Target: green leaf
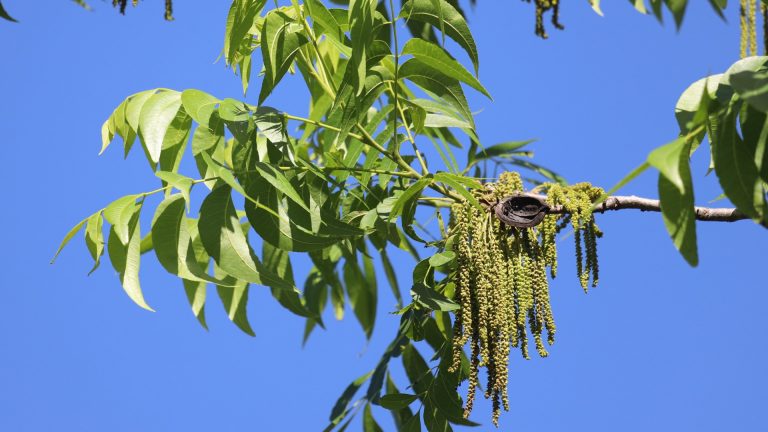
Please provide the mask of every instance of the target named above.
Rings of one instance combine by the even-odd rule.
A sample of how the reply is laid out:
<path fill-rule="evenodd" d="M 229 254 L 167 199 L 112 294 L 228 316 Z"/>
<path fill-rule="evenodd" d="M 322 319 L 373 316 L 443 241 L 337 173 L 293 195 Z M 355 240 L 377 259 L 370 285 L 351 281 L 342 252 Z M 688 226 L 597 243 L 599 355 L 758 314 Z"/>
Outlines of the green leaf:
<path fill-rule="evenodd" d="M 455 252 L 451 251 L 445 251 L 438 253 L 429 258 L 429 265 L 437 269 L 443 268 L 451 265 L 455 262 L 456 258 Z"/>
<path fill-rule="evenodd" d="M 423 63 L 415 57 L 406 61 L 399 69 L 399 77 L 402 79 L 408 79 L 416 85 L 440 98 L 460 112 L 466 121 L 474 128 L 474 120 L 461 86 L 457 80 L 446 75 L 440 71 L 433 68 Z"/>
<path fill-rule="evenodd" d="M 363 432 L 382 432 L 382 430 L 374 418 L 371 411 L 371 406 L 369 402 L 364 408 L 363 421 Z"/>
<path fill-rule="evenodd" d="M 439 172 L 434 175 L 434 182 L 441 182 L 449 186 L 455 190 L 471 203 L 481 209 L 483 208 L 471 192 L 466 190 L 465 186 L 475 189 L 481 189 L 482 185 L 476 181 L 459 175 L 443 172 Z"/>
<path fill-rule="evenodd" d="M 268 164 L 261 162 L 253 162 L 251 166 L 260 174 L 263 179 L 298 205 L 305 210 L 309 212 L 310 210 L 299 193 L 291 184 L 284 174 L 274 167 Z"/>
<path fill-rule="evenodd" d="M 415 284 L 412 288 L 413 293 L 417 295 L 418 297 L 417 301 L 432 310 L 449 311 L 454 311 L 459 309 L 459 305 L 432 289 L 423 284 Z"/>
<path fill-rule="evenodd" d="M 207 330 L 208 329 L 205 314 L 205 305 L 207 294 L 207 283 L 204 281 L 191 281 L 184 278 L 182 281 L 188 301 L 194 314 L 197 318 L 199 323 Z M 187 228 L 190 233 L 191 238 L 188 256 L 193 257 L 198 268 L 207 269 L 210 263 L 210 258 L 204 248 L 199 238 L 196 221 L 187 219 Z"/>
<path fill-rule="evenodd" d="M 216 111 L 216 105 L 220 103 L 220 100 L 207 93 L 194 89 L 187 89 L 182 92 L 181 97 L 182 104 L 186 113 L 190 115 L 197 123 L 208 128 L 211 117 Z"/>
<path fill-rule="evenodd" d="M 407 207 L 421 196 L 421 192 L 433 182 L 433 175 L 426 175 L 413 183 L 406 189 L 399 196 L 393 205 L 389 213 L 388 220 L 390 221 L 398 217 L 403 211 Z"/>
<path fill-rule="evenodd" d="M 414 38 L 408 41 L 403 48 L 402 55 L 412 55 L 417 59 L 426 65 L 452 78 L 465 83 L 476 90 L 480 92 L 492 100 L 489 93 L 475 77 L 462 66 L 459 62 L 454 59 L 442 48 L 432 43 L 422 39 Z"/>
<path fill-rule="evenodd" d="M 331 412 L 329 420 L 331 421 L 331 425 L 326 430 L 331 430 L 334 426 L 339 424 L 348 415 L 349 411 L 347 408 L 352 399 L 362 385 L 364 383 L 369 379 L 373 372 L 368 372 L 350 383 L 336 402 Z"/>
<path fill-rule="evenodd" d="M 176 173 L 164 171 L 156 171 L 155 175 L 171 186 L 179 190 L 185 201 L 187 206 L 188 211 L 191 202 L 190 191 L 194 181 L 190 178 Z"/>
<path fill-rule="evenodd" d="M 402 356 L 402 360 L 405 371 L 411 383 L 415 393 L 417 393 L 421 400 L 430 387 L 434 378 L 425 360 L 412 344 L 408 344 L 403 351 Z"/>
<path fill-rule="evenodd" d="M 729 79 L 730 84 L 743 100 L 755 108 L 763 112 L 768 112 L 768 71 L 764 70 L 758 71 L 753 71 L 747 70 L 730 74 Z"/>
<path fill-rule="evenodd" d="M 400 432 L 421 432 L 421 426 L 420 413 L 418 412 L 410 418 L 403 426 Z"/>
<path fill-rule="evenodd" d="M 675 246 L 691 266 L 696 266 L 698 261 L 693 187 L 690 174 L 689 157 L 691 146 L 691 142 L 682 137 L 671 143 L 656 149 L 648 155 L 648 163 L 660 171 L 658 186 L 663 220 Z"/>
<path fill-rule="evenodd" d="M 262 257 L 264 267 L 268 269 L 281 278 L 294 284 L 293 272 L 288 252 L 278 249 L 267 242 L 263 242 L 263 250 Z M 276 289 L 271 290 L 274 298 L 285 308 L 295 314 L 302 317 L 319 319 L 319 314 L 314 313 L 307 309 L 304 302 L 298 292 L 292 290 Z"/>
<path fill-rule="evenodd" d="M 101 210 L 88 218 L 85 231 L 85 237 L 86 245 L 94 261 L 94 265 L 89 272 L 89 275 L 95 271 L 100 265 L 100 259 L 104 250 L 103 219 Z"/>
<path fill-rule="evenodd" d="M 647 170 L 651 165 L 646 161 L 639 166 L 634 169 L 626 176 L 617 183 L 601 196 L 599 200 L 595 202 L 595 205 L 602 203 L 605 199 L 616 192 L 638 176 Z"/>
<path fill-rule="evenodd" d="M 468 54 L 474 66 L 475 72 L 476 76 L 479 68 L 479 62 L 477 48 L 474 40 L 467 24 L 463 16 L 448 2 L 444 0 L 440 0 L 438 8 L 434 0 L 411 0 L 403 5 L 399 17 L 424 22 L 436 27 L 445 29 L 444 33 L 461 46 Z"/>
<path fill-rule="evenodd" d="M 723 74 L 718 74 L 707 77 L 697 81 L 685 90 L 678 100 L 675 109 L 675 115 L 681 130 L 684 133 L 692 129 L 707 120 L 707 115 L 709 101 L 715 99 L 718 87 Z"/>
<path fill-rule="evenodd" d="M 601 1 L 599 0 L 589 0 L 590 4 L 592 8 L 599 16 L 603 16 L 603 13 L 600 6 Z"/>
<path fill-rule="evenodd" d="M 753 152 L 738 135 L 736 122 L 737 108 L 732 105 L 728 110 L 722 124 L 719 136 L 713 149 L 714 167 L 721 186 L 726 195 L 740 211 L 758 221 L 765 217 L 766 212 L 765 193 L 755 160 L 755 156 Z"/>
<path fill-rule="evenodd" d="M 237 57 L 237 51 L 245 39 L 251 37 L 249 33 L 267 0 L 234 0 L 228 13 L 225 36 L 224 46 L 223 50 L 227 64 L 231 65 Z"/>
<path fill-rule="evenodd" d="M 161 91 L 161 92 L 151 95 L 143 105 L 140 115 L 139 122 L 139 135 L 144 145 L 151 162 L 156 163 L 160 161 L 160 156 L 163 149 L 163 144 L 166 133 L 181 108 L 181 94 L 174 91 Z"/>
<path fill-rule="evenodd" d="M 69 231 L 65 236 L 58 248 L 55 254 L 49 263 L 53 264 L 58 256 L 64 248 L 70 241 L 82 228 L 89 220 L 91 216 L 88 217 L 79 222 L 73 227 Z"/>
<path fill-rule="evenodd" d="M 380 254 L 381 252 L 381 260 L 386 276 L 392 292 L 397 302 L 398 307 L 402 306 L 403 302 L 402 296 L 400 292 L 399 284 L 397 278 L 395 270 L 386 252 L 386 248 L 382 248 Z"/>
<path fill-rule="evenodd" d="M 244 102 L 230 98 L 226 98 L 219 103 L 218 113 L 221 119 L 230 122 L 243 122 L 247 121 L 250 115 L 250 109 Z"/>
<path fill-rule="evenodd" d="M 11 17 L 5 9 L 2 4 L 2 2 L 0 2 L 0 18 L 13 22 L 18 22 L 17 20 Z"/>
<path fill-rule="evenodd" d="M 687 6 L 688 0 L 663 0 L 672 13 L 677 27 L 679 29 L 682 23 L 685 12 Z"/>
<path fill-rule="evenodd" d="M 399 393 L 397 394 L 388 394 L 381 397 L 379 401 L 380 405 L 385 408 L 391 410 L 398 410 L 406 407 L 418 399 L 418 395 L 406 394 Z"/>
<path fill-rule="evenodd" d="M 185 215 L 185 201 L 181 194 L 174 194 L 165 199 L 157 208 L 152 223 L 151 235 L 153 248 L 160 263 L 166 271 L 183 279 L 196 282 L 210 282 L 218 284 L 227 284 L 221 280 L 212 277 L 207 274 L 208 259 L 205 260 L 205 264 L 201 266 L 197 257 L 201 254 L 195 251 L 192 241 L 192 234 L 189 228 L 189 222 Z"/>
<path fill-rule="evenodd" d="M 139 217 L 142 205 L 133 203 L 131 209 L 129 222 L 127 228 L 130 235 L 125 243 L 116 232 L 117 227 L 113 224 L 110 230 L 107 246 L 108 253 L 113 267 L 118 273 L 123 289 L 134 302 L 141 307 L 150 311 L 155 311 L 145 302 L 139 281 L 140 253 L 141 236 L 140 231 Z"/>
<path fill-rule="evenodd" d="M 348 257 L 345 261 L 343 270 L 345 286 L 354 312 L 368 339 L 371 337 L 375 322 L 377 298 L 377 291 L 375 282 L 375 278 L 371 278 L 367 267 L 365 277 L 361 270 L 355 257 Z M 364 254 L 363 258 L 364 262 L 368 260 L 367 266 L 372 272 L 372 264 L 369 259 Z"/>
<path fill-rule="evenodd" d="M 219 278 L 223 279 L 229 286 L 225 286 L 217 285 L 217 292 L 223 304 L 228 317 L 237 327 L 250 336 L 256 336 L 248 320 L 246 308 L 248 300 L 249 284 L 245 281 L 228 275 L 222 270 L 218 266 L 214 265 L 214 275 Z"/>
<path fill-rule="evenodd" d="M 350 37 L 352 44 L 352 50 L 348 65 L 349 70 L 354 71 L 344 77 L 349 78 L 355 95 L 359 95 L 362 92 L 366 77 L 368 68 L 368 52 L 374 37 L 373 26 L 377 0 L 351 0 L 348 12 L 350 31 Z"/>
<path fill-rule="evenodd" d="M 501 143 L 482 149 L 475 154 L 471 156 L 471 163 L 474 164 L 481 161 L 498 157 L 503 158 L 536 141 L 535 139 L 528 139 L 530 140 L 516 141 L 510 141 Z"/>
<path fill-rule="evenodd" d="M 254 255 L 240 226 L 239 219 L 230 195 L 231 189 L 228 185 L 219 183 L 203 202 L 200 209 L 200 216 L 198 224 L 201 240 L 207 252 L 224 272 L 240 280 L 256 284 L 265 285 L 275 288 L 298 291 L 296 287 L 264 268 Z"/>
<path fill-rule="evenodd" d="M 135 212 L 135 206 L 136 200 L 141 195 L 128 195 L 114 201 L 107 206 L 104 211 L 104 216 L 108 222 L 112 225 L 118 237 L 123 244 L 127 244 L 129 240 L 130 232 L 129 224 Z"/>
<path fill-rule="evenodd" d="M 301 46 L 308 42 L 304 34 L 301 25 L 295 22 L 293 18 L 279 10 L 272 10 L 266 15 L 261 34 L 261 44 L 265 73 L 258 101 L 260 106 L 288 70 L 293 61 L 296 54 Z"/>
<path fill-rule="evenodd" d="M 304 3 L 308 13 L 316 25 L 320 24 L 322 31 L 321 33 L 326 35 L 335 42 L 337 47 L 343 46 L 347 43 L 347 39 L 341 25 L 330 11 L 325 6 L 320 0 L 308 0 Z"/>

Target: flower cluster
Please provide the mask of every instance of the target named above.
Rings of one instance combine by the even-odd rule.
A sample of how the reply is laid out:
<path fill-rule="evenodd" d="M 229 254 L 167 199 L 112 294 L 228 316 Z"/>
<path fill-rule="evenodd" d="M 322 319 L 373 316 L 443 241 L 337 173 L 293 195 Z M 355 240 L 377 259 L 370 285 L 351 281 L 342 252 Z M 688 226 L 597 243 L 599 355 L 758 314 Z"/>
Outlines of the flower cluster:
<path fill-rule="evenodd" d="M 477 389 L 480 385 L 480 368 L 485 367 L 487 375 L 485 397 L 493 400 L 493 423 L 497 424 L 502 407 L 509 411 L 508 384 L 509 355 L 512 348 L 519 349 L 524 358 L 529 359 L 530 337 L 540 357 L 548 356 L 542 335 L 546 329 L 547 344 L 553 345 L 556 328 L 551 308 L 547 271 L 554 277 L 557 269 L 557 251 L 555 241 L 556 235 L 570 223 L 575 232 L 579 277 L 585 289 L 591 274 L 593 286 L 597 283 L 597 262 L 596 239 L 601 235 L 592 216 L 592 204 L 603 192 L 584 183 L 571 186 L 548 185 L 548 205 L 564 207 L 566 214 L 548 214 L 540 225 L 532 228 L 514 228 L 506 226 L 490 211 L 484 211 L 466 202 L 453 205 L 451 234 L 457 258 L 457 267 L 453 277 L 456 287 L 455 296 L 460 308 L 456 313 L 453 336 L 452 372 L 460 369 L 465 345 L 470 344 L 469 387 L 463 416 L 468 417 L 472 410 Z M 496 184 L 489 185 L 481 198 L 482 202 L 492 202 L 524 189 L 518 173 L 503 173 Z"/>

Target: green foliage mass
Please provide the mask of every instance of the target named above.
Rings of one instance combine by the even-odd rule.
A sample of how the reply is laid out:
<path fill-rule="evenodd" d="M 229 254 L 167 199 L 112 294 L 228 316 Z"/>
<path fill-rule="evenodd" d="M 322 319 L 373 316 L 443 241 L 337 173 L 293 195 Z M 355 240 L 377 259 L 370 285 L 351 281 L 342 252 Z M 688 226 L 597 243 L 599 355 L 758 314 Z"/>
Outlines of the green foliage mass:
<path fill-rule="evenodd" d="M 251 287 L 267 286 L 279 304 L 306 321 L 304 340 L 322 323 L 327 308 L 340 320 L 349 307 L 368 338 L 375 329 L 379 291 L 374 261 L 380 262 L 398 305 L 399 330 L 373 370 L 352 382 L 333 407 L 326 430 L 342 430 L 361 412 L 364 430 L 380 430 L 373 417 L 372 404 L 389 409 L 399 430 L 451 430 L 451 424 L 474 425 L 468 418 L 481 364 L 490 372 L 485 396 L 495 399 L 495 423 L 500 406 L 508 407 L 506 371 L 510 346 L 518 346 L 526 357 L 529 334 L 543 356 L 542 329 L 555 336 L 545 269 L 554 277 L 557 267 L 555 236 L 570 223 L 574 233 L 580 284 L 585 288 L 598 280 L 596 238 L 600 236 L 591 210 L 608 195 L 586 184 L 567 185 L 559 175 L 530 161 L 529 140 L 485 145 L 479 139 L 465 89 L 491 97 L 478 78 L 479 52 L 461 7 L 449 0 L 407 0 L 397 9 L 393 1 L 353 0 L 341 8 L 317 0 L 293 1 L 288 6 L 267 8 L 264 0 L 234 0 L 226 20 L 223 58 L 239 77 L 244 93 L 250 88 L 254 61 L 262 63 L 258 105 L 216 97 L 199 90 L 150 89 L 127 97 L 108 118 L 102 129 L 102 152 L 119 136 L 126 154 L 140 146 L 160 188 L 120 198 L 79 222 L 66 236 L 58 252 L 82 229 L 96 270 L 106 252 L 127 294 L 138 305 L 149 310 L 138 278 L 142 256 L 153 252 L 164 269 L 180 279 L 195 317 L 206 327 L 207 288 L 214 285 L 230 320 L 244 332 L 254 335 L 245 311 Z M 768 57 L 749 57 L 734 64 L 727 72 L 697 81 L 681 96 L 675 113 L 682 133 L 655 151 L 609 194 L 651 166 L 658 170 L 662 214 L 674 243 L 691 266 L 697 264 L 693 183 L 689 161 L 692 153 L 706 146 L 725 196 L 754 221 L 767 225 L 766 185 L 768 181 Z M 548 204 L 563 207 L 568 215 L 548 215 L 540 227 L 511 231 L 490 214 L 485 180 L 493 177 L 499 165 L 521 168 L 529 185 L 548 193 Z M 300 75 L 309 93 L 307 116 L 300 116 L 264 105 L 287 74 Z M 402 298 L 388 251 L 399 247 L 415 258 L 409 298 Z M 688 1 L 677 0 L 629 1 L 638 11 L 659 17 L 668 8 L 679 27 Z M 303 284 L 295 280 L 290 259 L 297 254 L 307 254 L 313 266 Z M 496 199 L 524 188 L 518 174 L 506 174 L 497 181 Z M 389 373 L 396 358 L 403 362 L 409 393 L 401 393 Z M 556 13 L 558 2 L 536 0 L 537 17 L 551 9 Z M 181 160 L 193 157 L 197 173 L 180 173 Z M 432 144 L 441 160 L 427 160 L 420 147 Z M 458 393 L 457 386 L 467 378 L 471 384 L 466 403 Z M 415 344 L 429 345 L 434 358 L 423 359 Z M 437 221 L 437 238 L 421 224 L 426 219 Z M 152 214 L 147 197 L 161 194 L 162 200 Z M 140 218 L 152 219 L 150 233 L 141 233 Z M 201 203 L 191 201 L 193 187 L 206 195 Z M 411 35 L 398 34 L 397 22 L 406 23 Z M 721 15 L 726 1 L 709 0 Z M 455 41 L 456 53 L 446 50 L 445 38 Z M 417 245 L 426 246 L 432 255 L 421 258 Z M 254 250 L 253 234 L 261 238 L 261 251 Z M 599 0 L 591 0 L 592 7 L 601 14 Z M 469 357 L 462 349 L 465 343 L 472 344 Z M 0 4 L 0 17 L 11 19 Z M 419 402 L 416 414 L 409 407 Z"/>

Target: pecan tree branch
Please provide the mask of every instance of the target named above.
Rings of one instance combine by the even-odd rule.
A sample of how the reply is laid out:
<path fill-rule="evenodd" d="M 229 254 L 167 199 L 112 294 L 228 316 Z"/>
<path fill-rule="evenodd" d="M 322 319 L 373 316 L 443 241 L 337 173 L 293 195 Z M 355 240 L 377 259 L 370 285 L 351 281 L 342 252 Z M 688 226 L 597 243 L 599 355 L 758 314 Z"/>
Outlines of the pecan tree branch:
<path fill-rule="evenodd" d="M 631 209 L 636 209 L 642 211 L 661 212 L 660 201 L 652 199 L 635 196 L 610 196 L 595 207 L 595 212 L 600 212 Z M 745 214 L 734 208 L 721 208 L 695 207 L 696 219 L 702 221 L 729 222 L 733 222 L 741 220 L 750 220 L 751 218 Z M 552 214 L 563 214 L 568 212 L 562 206 L 553 206 L 548 208 L 547 213 Z M 523 194 L 540 200 L 544 203 L 547 199 L 546 195 L 527 193 Z M 760 222 L 761 226 L 768 228 L 768 222 Z"/>

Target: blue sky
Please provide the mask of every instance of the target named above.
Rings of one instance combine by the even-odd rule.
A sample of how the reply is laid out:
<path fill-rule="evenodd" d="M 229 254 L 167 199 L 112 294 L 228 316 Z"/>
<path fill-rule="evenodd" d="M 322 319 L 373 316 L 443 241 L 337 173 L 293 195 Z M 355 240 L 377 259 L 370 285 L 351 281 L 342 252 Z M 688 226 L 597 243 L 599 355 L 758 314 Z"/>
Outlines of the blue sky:
<path fill-rule="evenodd" d="M 154 87 L 202 89 L 219 97 L 242 98 L 239 80 L 216 59 L 221 48 L 228 2 L 177 2 L 173 24 L 162 21 L 162 2 L 147 2 L 123 18 L 105 2 L 93 2 L 95 12 L 86 12 L 66 1 L 37 2 L 8 0 L 3 3 L 20 24 L 0 22 L 1 93 L 0 113 L 6 184 L 0 216 L 0 255 L 4 264 L 0 321 L 0 431 L 133 431 L 206 430 L 305 431 L 324 428 L 335 399 L 351 380 L 371 369 L 396 330 L 397 318 L 388 315 L 395 303 L 383 280 L 380 284 L 379 320 L 369 343 L 351 315 L 315 333 L 302 349 L 303 321 L 276 306 L 265 288 L 253 287 L 248 311 L 257 336 L 251 339 L 231 325 L 213 294 L 207 308 L 210 331 L 203 330 L 189 311 L 180 282 L 165 273 L 152 258 L 141 262 L 144 293 L 156 314 L 132 305 L 108 264 L 88 278 L 89 257 L 79 237 L 52 267 L 48 263 L 63 234 L 76 222 L 119 196 L 155 188 L 157 183 L 137 151 L 124 161 L 116 148 L 99 157 L 101 123 L 126 95 Z M 701 265 L 692 270 L 673 248 L 659 215 L 627 211 L 598 217 L 606 235 L 600 244 L 601 286 L 585 296 L 576 282 L 571 242 L 561 243 L 561 275 L 550 287 L 559 336 L 549 358 L 525 361 L 513 354 L 510 369 L 512 411 L 503 416 L 500 430 L 533 431 L 760 430 L 768 398 L 768 346 L 760 339 L 768 328 L 765 265 L 767 233 L 749 222 L 698 225 Z M 649 151 L 677 136 L 673 105 L 687 85 L 708 74 L 722 72 L 737 59 L 739 33 L 734 5 L 727 11 L 731 24 L 720 21 L 704 2 L 692 2 L 681 32 L 634 12 L 627 2 L 604 4 L 605 18 L 597 17 L 584 1 L 563 4 L 560 18 L 568 29 L 543 42 L 533 36 L 533 7 L 523 2 L 505 2 L 503 8 L 486 0 L 469 15 L 480 52 L 480 78 L 495 100 L 469 95 L 483 143 L 537 138 L 535 160 L 556 170 L 570 180 L 610 186 L 645 159 Z M 290 79 L 266 103 L 297 115 L 306 113 L 305 93 Z M 719 195 L 714 176 L 704 177 L 708 160 L 701 154 L 692 163 L 698 204 L 705 204 Z M 656 197 L 656 174 L 646 173 L 623 192 Z M 490 407 L 482 401 L 473 416 L 486 424 L 477 430 L 489 430 Z M 409 278 L 407 257 L 397 255 L 404 288 Z M 374 412 L 386 431 L 393 425 L 386 411 Z M 295 261 L 298 280 L 307 272 L 305 260 Z M 406 386 L 401 372 L 396 373 L 401 388 Z M 256 91 L 245 98 L 255 104 Z"/>

